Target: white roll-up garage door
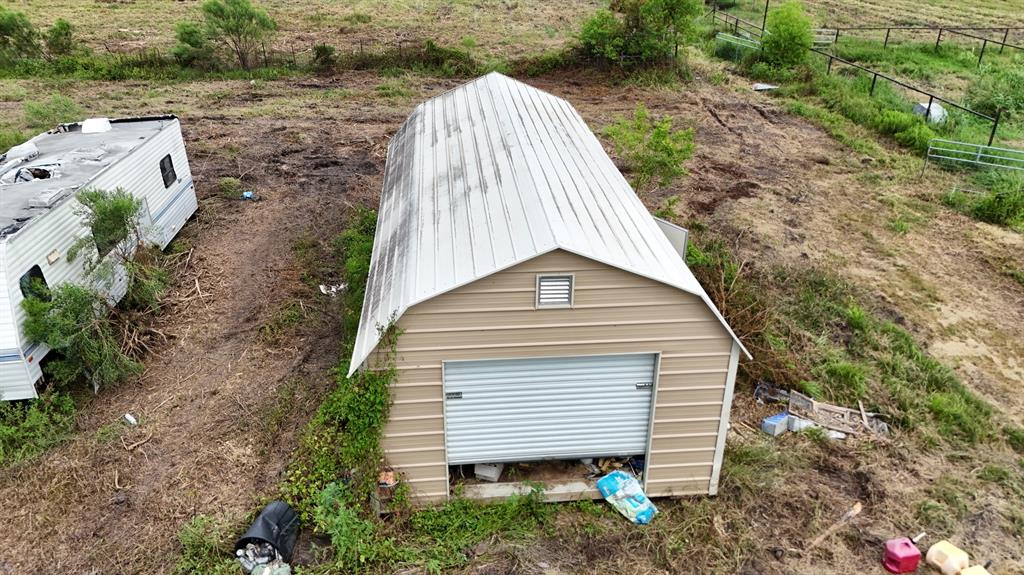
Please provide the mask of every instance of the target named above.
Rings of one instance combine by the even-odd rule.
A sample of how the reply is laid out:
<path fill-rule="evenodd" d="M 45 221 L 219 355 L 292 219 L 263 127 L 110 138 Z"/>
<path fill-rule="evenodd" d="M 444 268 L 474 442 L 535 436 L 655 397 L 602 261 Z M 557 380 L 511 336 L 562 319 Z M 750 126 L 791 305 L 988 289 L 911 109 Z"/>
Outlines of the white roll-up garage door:
<path fill-rule="evenodd" d="M 504 462 L 645 454 L 647 446 L 656 357 L 653 353 L 620 355 L 446 362 L 444 366 L 445 394 L 446 445 L 449 464 Z"/>

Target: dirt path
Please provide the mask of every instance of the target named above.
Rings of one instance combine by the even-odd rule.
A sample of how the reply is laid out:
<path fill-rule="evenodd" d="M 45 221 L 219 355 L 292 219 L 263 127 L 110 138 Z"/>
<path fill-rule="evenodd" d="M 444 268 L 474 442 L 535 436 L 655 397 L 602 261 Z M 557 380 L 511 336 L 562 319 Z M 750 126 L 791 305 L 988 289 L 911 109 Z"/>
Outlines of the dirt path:
<path fill-rule="evenodd" d="M 1 538 L 0 573 L 158 573 L 173 567 L 178 529 L 196 514 L 205 513 L 236 521 L 256 507 L 259 498 L 273 493 L 296 442 L 297 431 L 313 411 L 330 381 L 329 368 L 338 362 L 337 325 L 326 298 L 301 285 L 291 246 L 302 236 L 326 240 L 340 230 L 351 198 L 361 196 L 380 166 L 369 158 L 366 142 L 356 146 L 345 140 L 353 135 L 310 123 L 200 117 L 183 119 L 187 142 L 204 141 L 204 146 L 189 149 L 201 199 L 200 213 L 185 228 L 181 238 L 194 247 L 189 275 L 170 299 L 191 298 L 166 312 L 158 328 L 174 337 L 146 359 L 146 372 L 140 380 L 100 394 L 83 409 L 77 437 L 33 462 L 0 472 L 0 498 L 8 503 L 8 519 Z M 244 204 L 216 196 L 216 178 L 235 174 L 233 162 L 208 150 L 232 146 L 241 150 L 236 162 L 257 172 L 263 202 Z M 290 336 L 270 345 L 260 338 L 259 329 L 283 302 L 301 300 L 309 318 Z M 135 415 L 141 423 L 132 429 L 117 422 L 125 412 Z"/>

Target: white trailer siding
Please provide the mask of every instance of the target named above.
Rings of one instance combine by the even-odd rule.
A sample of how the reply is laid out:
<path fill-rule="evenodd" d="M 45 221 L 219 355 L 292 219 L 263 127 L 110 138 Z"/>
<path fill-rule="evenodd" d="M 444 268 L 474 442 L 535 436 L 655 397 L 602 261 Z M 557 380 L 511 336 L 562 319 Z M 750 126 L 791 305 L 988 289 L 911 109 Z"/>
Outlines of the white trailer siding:
<path fill-rule="evenodd" d="M 151 240 L 162 249 L 170 242 L 196 208 L 196 199 L 190 169 L 182 139 L 179 122 L 175 121 L 169 124 L 143 145 L 123 159 L 108 168 L 89 183 L 87 187 L 111 190 L 120 187 L 145 200 L 152 223 L 152 229 L 146 231 L 152 234 Z M 177 178 L 175 182 L 165 188 L 159 164 L 165 155 L 170 155 Z"/>
<path fill-rule="evenodd" d="M 81 216 L 82 205 L 73 197 L 73 191 L 72 196 L 58 202 L 48 211 L 33 218 L 16 232 L 0 240 L 0 276 L 7 286 L 0 293 L 0 399 L 6 400 L 36 397 L 34 383 L 42 376 L 39 363 L 49 350 L 45 345 L 32 344 L 24 335 L 25 314 L 22 308 L 21 277 L 35 266 L 39 267 L 47 284 L 52 287 L 65 283 L 83 283 L 87 281 L 84 264 L 88 254 L 81 254 L 72 262 L 66 255 L 76 241 L 90 233 Z M 178 121 L 174 119 L 124 157 L 113 163 L 79 186 L 78 190 L 90 188 L 109 190 L 122 188 L 143 200 L 142 224 L 149 239 L 163 248 L 171 241 L 197 207 L 194 187 Z M 113 281 L 94 286 L 110 294 L 115 301 L 122 297 L 127 287 L 123 272 Z M 165 187 L 159 162 L 167 155 L 171 156 L 176 176 L 175 181 Z"/>
<path fill-rule="evenodd" d="M 11 400 L 35 397 L 34 383 L 38 378 L 31 377 L 19 344 L 18 333 L 15 329 L 0 329 L 0 400 Z M 0 326 L 8 326 L 13 325 L 13 321 L 9 284 L 0 290 Z M 7 246 L 0 242 L 0 278 L 5 277 L 6 268 L 3 255 Z"/>

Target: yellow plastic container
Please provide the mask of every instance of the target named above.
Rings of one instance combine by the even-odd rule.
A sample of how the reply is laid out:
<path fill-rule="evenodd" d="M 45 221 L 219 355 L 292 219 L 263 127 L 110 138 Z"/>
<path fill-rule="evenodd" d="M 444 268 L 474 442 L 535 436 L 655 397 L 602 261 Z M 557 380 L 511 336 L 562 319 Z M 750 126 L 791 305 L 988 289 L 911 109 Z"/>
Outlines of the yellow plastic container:
<path fill-rule="evenodd" d="M 932 545 L 928 550 L 926 557 L 926 562 L 931 565 L 937 568 L 945 575 L 979 575 L 979 572 L 965 574 L 960 572 L 967 569 L 969 565 L 969 555 L 948 541 L 942 540 Z M 984 567 L 981 572 L 985 572 Z"/>
<path fill-rule="evenodd" d="M 976 565 L 960 571 L 960 575 L 991 575 L 984 566 Z"/>

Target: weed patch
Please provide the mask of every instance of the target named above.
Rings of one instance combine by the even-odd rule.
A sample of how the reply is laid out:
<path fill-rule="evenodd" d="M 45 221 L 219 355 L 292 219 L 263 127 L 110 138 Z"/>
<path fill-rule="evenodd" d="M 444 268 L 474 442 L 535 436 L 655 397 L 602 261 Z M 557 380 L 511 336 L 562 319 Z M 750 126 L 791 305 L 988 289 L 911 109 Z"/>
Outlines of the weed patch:
<path fill-rule="evenodd" d="M 190 520 L 178 533 L 178 539 L 183 551 L 173 569 L 174 575 L 237 575 L 240 566 L 233 558 L 233 549 L 231 543 L 231 532 L 226 526 L 209 516 L 199 515 Z"/>
<path fill-rule="evenodd" d="M 218 194 L 225 199 L 239 199 L 241 196 L 243 188 L 242 182 L 238 178 L 232 177 L 223 177 L 218 180 L 217 185 Z"/>
<path fill-rule="evenodd" d="M 525 539 L 552 521 L 558 508 L 542 502 L 540 490 L 536 490 L 530 494 L 513 496 L 495 504 L 485 504 L 460 498 L 456 498 L 439 507 L 423 509 L 389 524 L 362 517 L 358 505 L 352 504 L 352 495 L 343 484 L 331 483 L 321 492 L 313 513 L 316 530 L 330 537 L 333 556 L 331 566 L 336 572 L 349 573 L 393 567 L 401 562 L 422 565 L 427 573 L 440 573 L 467 563 L 472 548 L 480 542 L 500 537 L 506 539 Z"/>
<path fill-rule="evenodd" d="M 16 402 L 0 402 L 0 467 L 12 465 L 33 458 L 61 441 L 74 430 L 76 409 L 74 402 L 67 394 L 52 392 L 41 395 L 38 399 Z"/>
<path fill-rule="evenodd" d="M 947 206 L 985 222 L 1005 226 L 1024 231 L 1024 177 L 1014 173 L 1009 173 L 997 170 L 989 170 L 975 173 L 971 179 L 972 185 L 987 190 L 982 193 L 974 193 L 957 190 L 952 191 L 944 195 L 942 200 Z"/>
<path fill-rule="evenodd" d="M 67 97 L 59 94 L 53 94 L 46 100 L 41 102 L 31 101 L 24 102 L 25 123 L 33 130 L 49 130 L 60 124 L 80 120 L 83 113 L 81 109 L 74 101 Z"/>
<path fill-rule="evenodd" d="M 686 173 L 683 163 L 693 155 L 694 147 L 692 129 L 674 130 L 672 119 L 668 117 L 654 119 L 648 109 L 642 103 L 637 105 L 632 118 L 624 118 L 605 128 L 603 134 L 612 141 L 617 153 L 623 156 L 633 173 L 633 186 L 639 191 L 652 185 L 668 185 L 676 178 Z"/>
<path fill-rule="evenodd" d="M 279 342 L 290 333 L 307 318 L 307 313 L 301 301 L 295 300 L 289 300 L 275 310 L 268 321 L 260 327 L 260 336 L 264 341 L 272 343 Z"/>
<path fill-rule="evenodd" d="M 926 354 L 905 329 L 873 312 L 862 294 L 834 275 L 818 270 L 775 269 L 771 274 L 751 269 L 744 263 L 737 262 L 721 239 L 692 234 L 688 264 L 755 357 L 741 368 L 751 381 L 766 380 L 785 388 L 794 388 L 831 402 L 849 406 L 861 399 L 867 408 L 885 414 L 892 425 L 905 430 L 915 430 L 925 440 L 932 431 L 952 442 L 970 444 L 996 437 L 991 407 L 967 389 L 951 370 Z"/>
<path fill-rule="evenodd" d="M 339 481 L 347 482 L 350 495 L 345 501 L 350 505 L 365 506 L 376 487 L 376 479 L 383 458 L 379 442 L 381 432 L 386 421 L 390 403 L 390 385 L 395 373 L 386 362 L 377 369 L 364 369 L 348 377 L 348 362 L 358 324 L 370 259 L 376 222 L 376 212 L 359 210 L 355 215 L 351 226 L 334 241 L 341 278 L 347 285 L 342 301 L 344 343 L 342 353 L 343 360 L 335 371 L 337 386 L 325 399 L 303 433 L 298 454 L 289 469 L 282 490 L 287 501 L 300 512 L 305 521 L 312 520 L 320 494 L 329 484 Z M 397 335 L 392 332 L 381 343 L 385 350 Z"/>

